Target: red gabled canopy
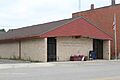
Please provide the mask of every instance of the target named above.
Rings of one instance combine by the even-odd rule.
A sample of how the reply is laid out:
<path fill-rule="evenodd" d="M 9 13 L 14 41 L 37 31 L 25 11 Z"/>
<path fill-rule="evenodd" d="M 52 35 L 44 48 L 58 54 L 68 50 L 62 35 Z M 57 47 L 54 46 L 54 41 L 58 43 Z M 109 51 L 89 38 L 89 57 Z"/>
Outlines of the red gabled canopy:
<path fill-rule="evenodd" d="M 39 36 L 42 37 L 51 37 L 66 36 L 79 36 L 92 38 L 97 39 L 110 39 L 111 41 L 112 38 L 110 36 L 99 29 L 94 25 L 87 21 L 86 19 L 82 18 L 77 18 L 72 21 L 63 25 L 64 26 L 61 26 L 53 30 L 49 31 L 48 32 L 41 35 Z"/>

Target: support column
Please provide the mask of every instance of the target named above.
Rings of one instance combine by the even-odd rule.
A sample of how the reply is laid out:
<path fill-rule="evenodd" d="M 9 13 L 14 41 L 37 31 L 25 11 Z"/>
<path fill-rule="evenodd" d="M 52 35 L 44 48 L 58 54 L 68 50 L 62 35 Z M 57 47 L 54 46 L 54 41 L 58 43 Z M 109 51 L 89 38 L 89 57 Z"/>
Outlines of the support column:
<path fill-rule="evenodd" d="M 110 39 L 108 43 L 109 47 L 109 60 L 111 60 L 111 43 Z"/>
<path fill-rule="evenodd" d="M 47 38 L 44 39 L 45 43 L 45 62 L 47 62 Z"/>

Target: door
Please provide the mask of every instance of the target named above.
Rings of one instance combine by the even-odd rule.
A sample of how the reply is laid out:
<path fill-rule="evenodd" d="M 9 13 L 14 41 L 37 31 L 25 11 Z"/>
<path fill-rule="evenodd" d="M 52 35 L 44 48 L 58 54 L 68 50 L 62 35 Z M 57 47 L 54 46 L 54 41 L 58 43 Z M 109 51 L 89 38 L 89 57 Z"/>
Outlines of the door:
<path fill-rule="evenodd" d="M 54 37 L 50 37 L 52 38 L 48 38 L 47 41 L 47 60 L 48 62 L 55 61 L 56 61 L 56 38 Z"/>
<path fill-rule="evenodd" d="M 93 51 L 97 52 L 96 53 L 97 59 L 103 59 L 103 40 L 94 39 L 93 42 Z"/>

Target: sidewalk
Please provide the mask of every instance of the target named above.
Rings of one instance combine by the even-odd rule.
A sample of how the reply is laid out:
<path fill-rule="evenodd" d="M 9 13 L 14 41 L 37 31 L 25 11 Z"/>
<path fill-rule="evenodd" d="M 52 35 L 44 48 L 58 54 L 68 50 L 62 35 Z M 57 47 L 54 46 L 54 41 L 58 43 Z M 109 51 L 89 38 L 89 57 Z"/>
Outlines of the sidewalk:
<path fill-rule="evenodd" d="M 4 69 L 13 68 L 26 68 L 30 67 L 28 68 L 37 67 L 47 67 L 54 66 L 54 64 L 50 63 L 35 63 L 28 61 L 14 60 L 0 59 L 0 69 Z"/>
<path fill-rule="evenodd" d="M 30 61 L 26 61 L 18 60 L 12 60 L 4 59 L 0 59 L 0 64 L 12 64 L 25 63 L 30 63 Z"/>
<path fill-rule="evenodd" d="M 57 65 L 59 66 L 64 65 L 70 66 L 71 64 L 73 66 L 77 64 L 78 65 L 94 65 L 107 64 L 111 64 L 111 62 L 114 63 L 119 63 L 120 61 L 120 60 L 98 60 L 84 61 L 73 61 L 59 62 L 51 62 L 37 63 L 32 63 L 28 61 L 13 60 L 8 60 L 0 59 L 0 69 L 16 68 L 26 68 L 41 67 L 51 67 Z"/>
<path fill-rule="evenodd" d="M 15 68 L 26 68 L 39 67 L 50 67 L 55 65 L 56 64 L 48 63 L 20 63 L 18 64 L 0 64 L 0 69 L 4 69 Z"/>

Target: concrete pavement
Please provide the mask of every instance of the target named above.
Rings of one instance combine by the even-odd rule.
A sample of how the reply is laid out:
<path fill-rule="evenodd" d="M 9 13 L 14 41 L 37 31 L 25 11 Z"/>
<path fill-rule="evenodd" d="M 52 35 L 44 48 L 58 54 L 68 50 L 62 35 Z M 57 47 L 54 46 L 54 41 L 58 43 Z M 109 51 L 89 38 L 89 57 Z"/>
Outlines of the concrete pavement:
<path fill-rule="evenodd" d="M 0 59 L 0 64 L 13 64 L 17 63 L 15 64 L 20 63 L 30 63 L 30 61 L 26 61 L 18 60 L 14 60 L 4 59 Z"/>
<path fill-rule="evenodd" d="M 38 63 L 32 63 L 28 61 L 13 60 L 8 60 L 0 59 L 0 69 L 15 68 L 24 68 L 39 67 L 43 67 L 58 66 L 67 66 L 82 65 L 96 65 L 100 64 L 98 65 L 102 64 L 117 63 L 119 61 L 120 61 L 120 60 L 110 60 L 111 61 L 105 60 L 99 60 L 85 61 L 74 61 L 60 62 L 52 62 Z"/>
<path fill-rule="evenodd" d="M 73 62 L 57 62 L 41 63 L 29 63 L 7 64 L 0 64 L 0 66 L 3 65 L 4 65 L 0 70 L 0 80 L 120 80 L 120 61 L 118 60 L 110 60 L 112 61 L 104 60 L 94 60 L 96 61 L 91 61 L 81 62 L 77 61 Z M 6 66 L 11 66 L 8 68 L 3 68 Z"/>
<path fill-rule="evenodd" d="M 15 68 L 30 68 L 35 67 L 33 68 L 40 67 L 47 67 L 54 66 L 54 64 L 48 63 L 20 63 L 18 64 L 0 64 L 0 69 L 4 69 Z"/>
<path fill-rule="evenodd" d="M 49 63 L 45 62 L 47 63 L 36 63 L 28 61 L 16 60 L 10 60 L 4 59 L 0 59 L 0 69 L 4 69 L 13 68 L 25 68 L 38 67 L 47 67 L 54 66 L 54 64 Z"/>

